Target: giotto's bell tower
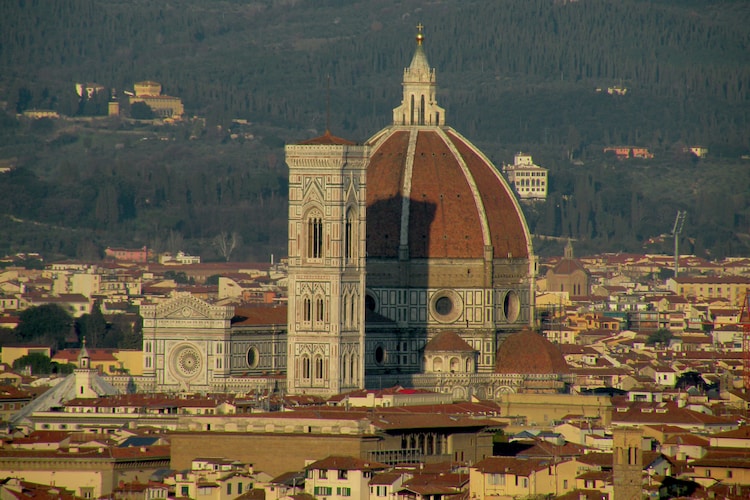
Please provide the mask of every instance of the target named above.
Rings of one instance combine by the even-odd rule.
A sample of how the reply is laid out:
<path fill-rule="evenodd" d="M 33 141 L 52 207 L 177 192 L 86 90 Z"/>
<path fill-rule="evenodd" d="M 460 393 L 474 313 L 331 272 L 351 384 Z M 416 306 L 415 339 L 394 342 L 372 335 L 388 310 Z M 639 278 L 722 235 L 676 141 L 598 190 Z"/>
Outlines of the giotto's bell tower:
<path fill-rule="evenodd" d="M 315 394 L 325 396 L 364 387 L 364 332 L 366 169 L 368 161 L 368 148 L 333 136 L 327 131 L 324 136 L 286 147 L 286 161 L 289 167 L 289 276 L 287 392 L 291 394 Z"/>

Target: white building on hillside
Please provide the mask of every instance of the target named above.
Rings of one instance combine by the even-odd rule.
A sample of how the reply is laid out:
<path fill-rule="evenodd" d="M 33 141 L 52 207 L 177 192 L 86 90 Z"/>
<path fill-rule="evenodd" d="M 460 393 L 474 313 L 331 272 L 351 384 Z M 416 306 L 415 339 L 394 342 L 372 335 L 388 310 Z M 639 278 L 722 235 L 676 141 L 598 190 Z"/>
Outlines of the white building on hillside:
<path fill-rule="evenodd" d="M 509 183 L 513 186 L 519 197 L 523 200 L 542 200 L 546 199 L 548 191 L 548 170 L 533 163 L 531 155 L 520 152 L 515 155 L 513 164 L 503 164 L 503 172 L 507 177 Z"/>

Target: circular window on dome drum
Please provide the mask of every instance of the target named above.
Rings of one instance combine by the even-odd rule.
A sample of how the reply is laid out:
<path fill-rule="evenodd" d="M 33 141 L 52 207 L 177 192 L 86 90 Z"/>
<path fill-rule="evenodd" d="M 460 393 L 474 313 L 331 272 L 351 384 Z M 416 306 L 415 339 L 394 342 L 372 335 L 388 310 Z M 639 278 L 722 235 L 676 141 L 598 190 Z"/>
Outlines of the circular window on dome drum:
<path fill-rule="evenodd" d="M 453 303 L 450 297 L 444 296 L 435 301 L 435 309 L 438 314 L 442 316 L 449 315 L 453 308 Z"/>
<path fill-rule="evenodd" d="M 520 299 L 518 295 L 514 290 L 509 290 L 505 296 L 503 304 L 503 312 L 505 317 L 507 321 L 512 323 L 517 321 L 519 317 L 520 313 Z"/>
<path fill-rule="evenodd" d="M 377 310 L 377 302 L 374 296 L 369 292 L 367 292 L 365 296 L 365 309 L 374 312 Z"/>
<path fill-rule="evenodd" d="M 461 315 L 463 311 L 463 302 L 460 295 L 452 290 L 444 289 L 438 291 L 431 297 L 430 304 L 430 312 L 433 318 L 442 323 L 451 323 L 457 320 Z"/>
<path fill-rule="evenodd" d="M 375 350 L 374 354 L 375 358 L 375 362 L 379 365 L 383 364 L 385 360 L 385 351 L 383 347 L 379 345 L 378 345 Z"/>
<path fill-rule="evenodd" d="M 247 352 L 246 358 L 247 364 L 249 368 L 257 368 L 259 361 L 259 353 L 256 347 L 251 347 Z"/>

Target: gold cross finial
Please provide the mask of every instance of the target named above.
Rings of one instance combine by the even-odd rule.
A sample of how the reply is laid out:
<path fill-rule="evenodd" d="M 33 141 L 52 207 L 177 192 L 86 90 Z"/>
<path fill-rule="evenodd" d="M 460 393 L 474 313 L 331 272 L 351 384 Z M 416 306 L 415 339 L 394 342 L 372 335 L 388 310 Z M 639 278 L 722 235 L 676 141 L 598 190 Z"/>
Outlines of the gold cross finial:
<path fill-rule="evenodd" d="M 423 31 L 424 27 L 421 22 L 415 27 L 418 29 L 418 33 L 416 37 L 418 45 L 422 45 L 422 43 L 424 38 Z"/>

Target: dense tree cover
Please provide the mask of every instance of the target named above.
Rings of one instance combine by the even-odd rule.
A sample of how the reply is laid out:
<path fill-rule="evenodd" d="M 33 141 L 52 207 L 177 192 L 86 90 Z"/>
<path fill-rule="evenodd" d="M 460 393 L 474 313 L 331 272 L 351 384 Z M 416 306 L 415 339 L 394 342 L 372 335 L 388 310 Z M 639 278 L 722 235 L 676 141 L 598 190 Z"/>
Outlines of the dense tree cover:
<path fill-rule="evenodd" d="M 99 347 L 107 331 L 107 323 L 98 304 L 93 307 L 92 313 L 83 315 L 75 320 L 75 328 L 78 338 L 82 340 L 86 339 L 87 345 L 93 348 Z"/>
<path fill-rule="evenodd" d="M 236 234 L 243 240 L 230 259 L 263 259 L 286 252 L 286 178 L 281 145 L 322 132 L 326 127 L 326 88 L 330 77 L 330 126 L 337 134 L 361 141 L 389 122 L 391 109 L 399 103 L 401 70 L 410 61 L 416 22 L 427 25 L 427 55 L 438 71 L 439 97 L 451 125 L 473 140 L 499 165 L 520 149 L 532 152 L 536 161 L 552 171 L 550 201 L 527 208 L 529 223 L 536 234 L 577 238 L 579 252 L 598 250 L 642 250 L 646 241 L 668 231 L 677 208 L 689 213 L 682 249 L 713 257 L 750 251 L 750 173 L 739 156 L 750 149 L 750 68 L 746 60 L 750 42 L 750 4 L 743 1 L 614 0 L 567 2 L 536 0 L 426 2 L 422 0 L 292 0 L 147 2 L 86 0 L 18 1 L 0 3 L 0 66 L 0 92 L 9 114 L 0 113 L 0 158 L 15 158 L 19 167 L 0 181 L 0 230 L 10 237 L 0 242 L 0 253 L 23 250 L 90 259 L 100 258 L 104 245 L 150 246 L 157 250 L 187 250 L 215 260 L 228 258 L 214 242 L 219 235 Z M 95 82 L 114 89 L 128 108 L 122 92 L 143 78 L 161 81 L 166 93 L 183 97 L 188 114 L 207 118 L 168 128 L 110 118 L 97 124 L 16 120 L 11 113 L 32 108 L 51 108 L 71 116 L 101 115 L 107 90 L 86 101 L 75 94 L 73 82 Z M 620 162 L 601 153 L 605 145 L 644 145 L 657 155 L 656 160 Z M 684 145 L 708 146 L 712 157 L 698 162 L 681 152 Z M 625 96 L 611 96 L 593 89 L 617 85 L 629 89 Z M 539 241 L 539 252 L 560 252 L 557 244 Z M 247 126 L 232 125 L 234 117 L 251 121 Z M 669 244 L 658 243 L 647 250 L 669 250 Z"/>
<path fill-rule="evenodd" d="M 79 341 L 86 339 L 87 346 L 94 348 L 140 349 L 142 340 L 141 319 L 132 315 L 119 314 L 111 316 L 109 323 L 102 314 L 98 303 L 93 308 L 91 313 L 83 315 L 75 321 L 75 328 Z"/>
<path fill-rule="evenodd" d="M 70 314 L 57 304 L 45 304 L 38 306 L 32 306 L 22 311 L 19 316 L 19 322 L 15 332 L 22 341 L 27 342 L 41 343 L 57 348 L 64 347 L 66 338 L 71 331 L 73 320 Z"/>
<path fill-rule="evenodd" d="M 52 362 L 49 357 L 41 353 L 32 353 L 16 359 L 13 363 L 13 370 L 29 369 L 32 375 L 53 374 L 68 374 L 73 372 L 75 366 L 71 364 L 60 364 L 56 362 Z"/>

